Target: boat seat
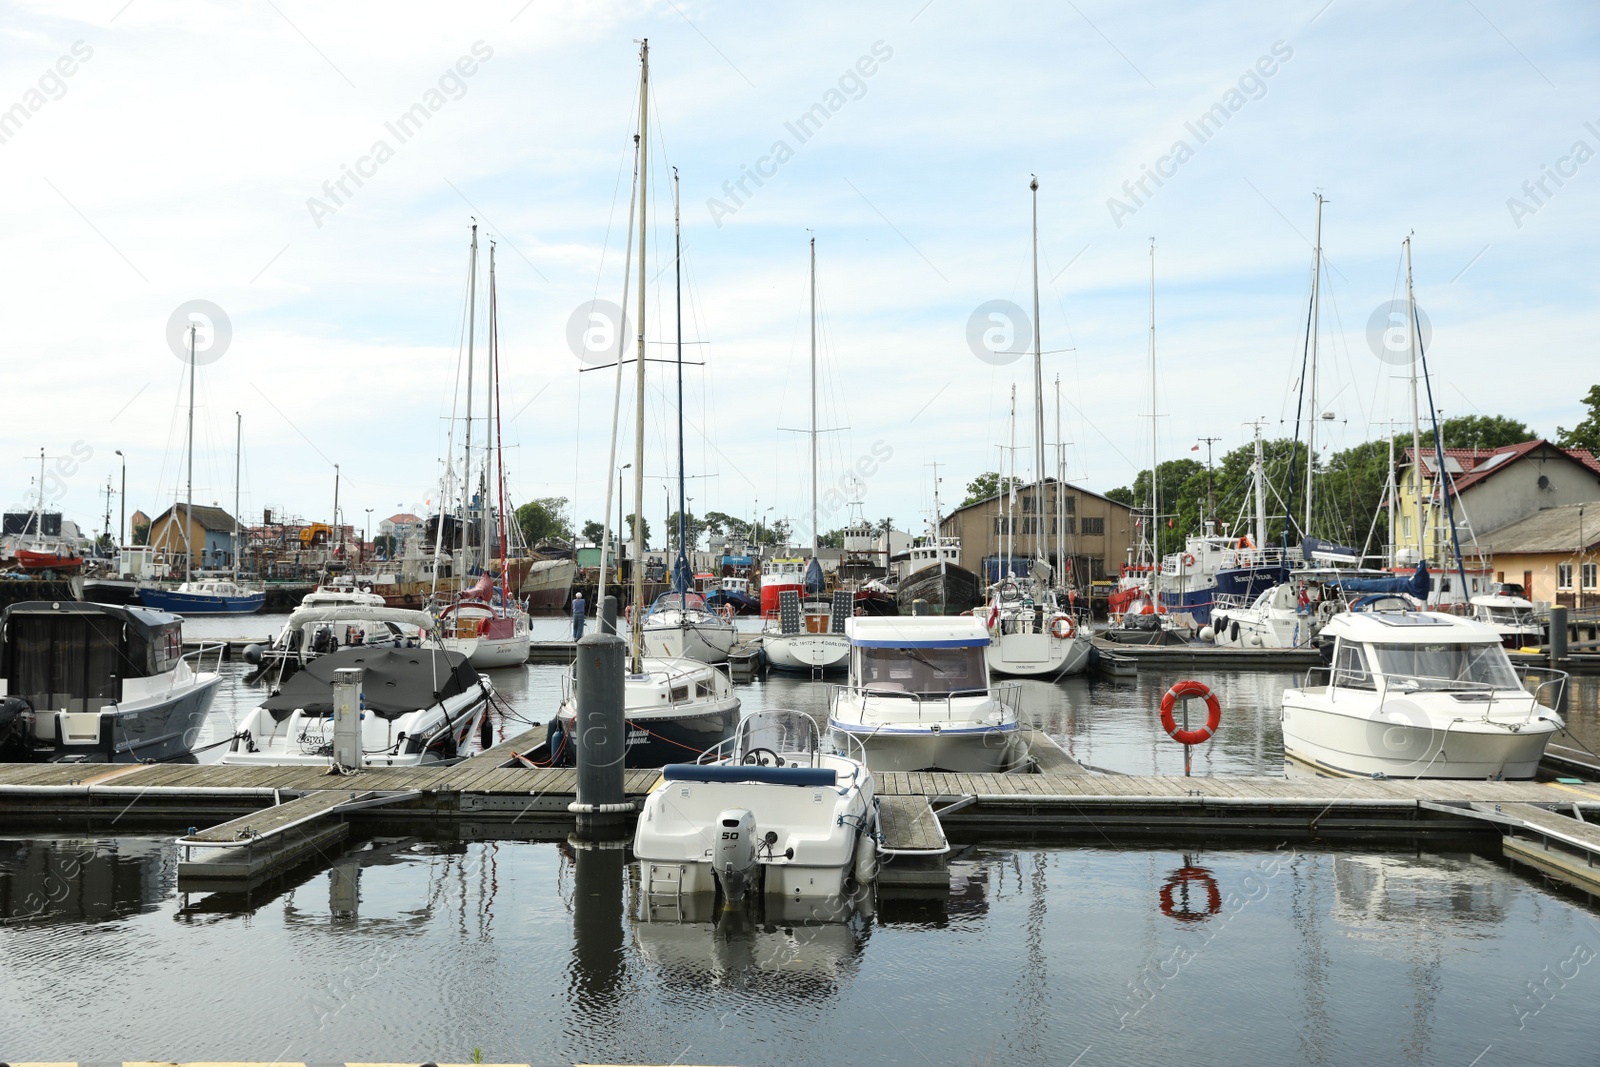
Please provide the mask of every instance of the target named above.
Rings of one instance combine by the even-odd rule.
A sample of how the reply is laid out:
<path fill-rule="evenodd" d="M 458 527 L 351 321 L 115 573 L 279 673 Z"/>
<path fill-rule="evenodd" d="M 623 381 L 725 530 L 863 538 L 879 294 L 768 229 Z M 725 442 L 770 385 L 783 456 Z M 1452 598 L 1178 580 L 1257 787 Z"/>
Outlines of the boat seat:
<path fill-rule="evenodd" d="M 833 787 L 837 785 L 837 772 L 830 768 L 765 766 L 750 764 L 669 764 L 662 768 L 663 780 L 714 783 L 750 783 L 803 786 L 824 786 Z"/>

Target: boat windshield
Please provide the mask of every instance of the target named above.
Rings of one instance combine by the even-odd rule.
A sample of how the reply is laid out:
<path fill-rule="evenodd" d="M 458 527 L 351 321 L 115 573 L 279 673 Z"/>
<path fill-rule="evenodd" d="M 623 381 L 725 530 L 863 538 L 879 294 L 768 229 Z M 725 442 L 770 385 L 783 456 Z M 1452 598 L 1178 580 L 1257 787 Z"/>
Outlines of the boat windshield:
<path fill-rule="evenodd" d="M 1522 688 L 1503 647 L 1498 644 L 1374 644 L 1369 647 L 1375 658 L 1377 673 L 1383 675 L 1390 689 L 1421 690 L 1457 690 L 1474 689 L 1517 690 Z"/>
<path fill-rule="evenodd" d="M 858 677 L 861 688 L 881 693 L 936 694 L 987 690 L 984 649 L 980 646 L 958 647 L 863 647 L 858 649 L 860 668 Z"/>

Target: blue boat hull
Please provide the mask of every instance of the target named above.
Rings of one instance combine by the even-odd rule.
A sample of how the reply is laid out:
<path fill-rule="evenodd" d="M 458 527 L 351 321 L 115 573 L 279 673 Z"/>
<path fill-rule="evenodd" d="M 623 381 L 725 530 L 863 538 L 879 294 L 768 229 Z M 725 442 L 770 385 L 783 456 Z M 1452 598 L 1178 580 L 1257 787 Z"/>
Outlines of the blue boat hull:
<path fill-rule="evenodd" d="M 1290 567 L 1286 561 L 1242 567 L 1220 569 L 1215 573 L 1215 587 L 1179 593 L 1161 592 L 1160 599 L 1161 606 L 1168 612 L 1188 612 L 1201 626 L 1210 624 L 1216 597 L 1220 595 L 1241 597 L 1248 603 L 1270 588 L 1288 580 Z"/>
<path fill-rule="evenodd" d="M 140 602 L 145 606 L 153 609 L 181 615 L 224 614 L 251 614 L 261 610 L 265 601 L 265 594 L 260 592 L 236 597 L 194 594 L 162 589 L 144 588 L 139 591 Z"/>

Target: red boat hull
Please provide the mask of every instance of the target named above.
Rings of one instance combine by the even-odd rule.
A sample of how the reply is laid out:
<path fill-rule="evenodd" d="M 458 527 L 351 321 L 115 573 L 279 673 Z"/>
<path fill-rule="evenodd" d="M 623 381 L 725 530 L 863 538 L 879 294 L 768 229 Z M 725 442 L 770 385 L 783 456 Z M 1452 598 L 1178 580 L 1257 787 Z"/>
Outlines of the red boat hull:
<path fill-rule="evenodd" d="M 16 552 L 18 565 L 24 570 L 67 569 L 82 567 L 83 559 L 74 555 L 65 556 L 33 550 L 21 549 Z"/>

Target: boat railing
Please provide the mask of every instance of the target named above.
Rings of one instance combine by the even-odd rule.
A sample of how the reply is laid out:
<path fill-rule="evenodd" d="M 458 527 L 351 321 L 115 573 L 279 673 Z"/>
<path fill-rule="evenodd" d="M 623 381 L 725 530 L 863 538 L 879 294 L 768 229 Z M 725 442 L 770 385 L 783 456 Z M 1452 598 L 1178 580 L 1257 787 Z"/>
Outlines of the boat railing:
<path fill-rule="evenodd" d="M 855 694 L 865 703 L 869 698 L 915 701 L 918 722 L 956 720 L 953 704 L 954 699 L 984 697 L 993 700 L 1020 717 L 1021 682 L 991 683 L 983 688 L 964 689 L 942 693 L 925 693 L 878 689 L 867 686 L 836 685 L 831 690 L 829 700 L 829 715 L 835 715 L 840 697 L 847 693 Z M 943 709 L 942 717 L 936 714 L 941 705 Z"/>
<path fill-rule="evenodd" d="M 1252 598 L 1241 594 L 1216 594 L 1213 599 L 1212 612 L 1220 610 L 1245 610 L 1252 606 Z"/>
<path fill-rule="evenodd" d="M 184 662 L 195 676 L 203 674 L 203 658 L 210 653 L 214 653 L 215 657 L 213 673 L 220 673 L 223 659 L 228 649 L 228 642 L 221 642 L 211 645 L 203 645 L 180 656 L 180 662 Z M 175 670 L 169 682 L 169 695 L 179 682 Z M 189 666 L 191 658 L 195 661 Z"/>

